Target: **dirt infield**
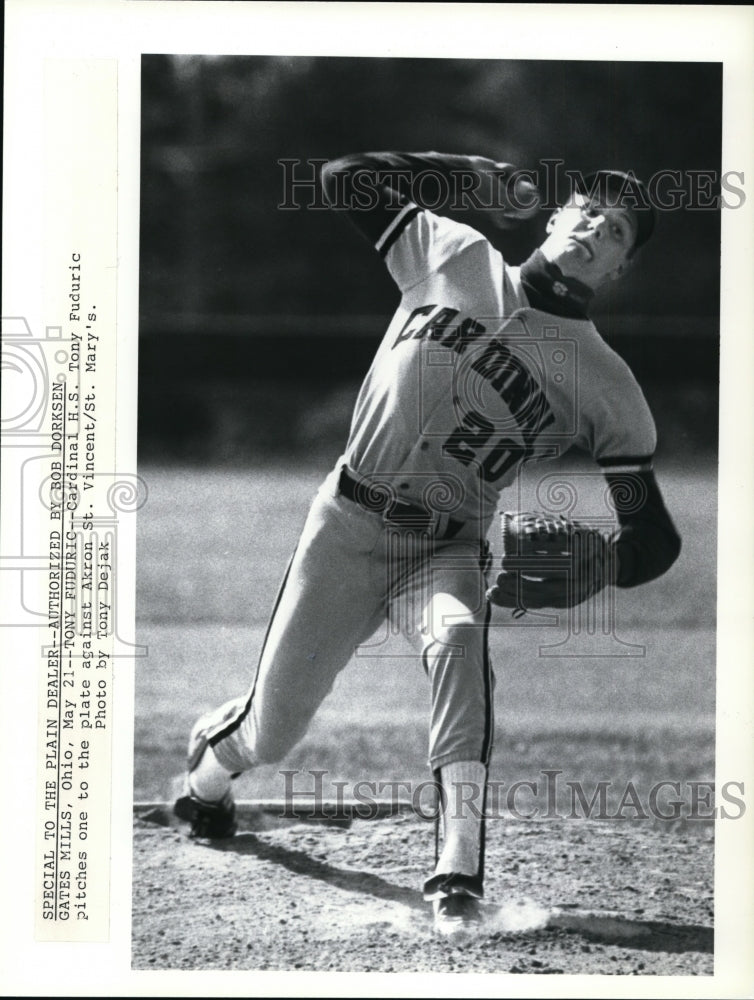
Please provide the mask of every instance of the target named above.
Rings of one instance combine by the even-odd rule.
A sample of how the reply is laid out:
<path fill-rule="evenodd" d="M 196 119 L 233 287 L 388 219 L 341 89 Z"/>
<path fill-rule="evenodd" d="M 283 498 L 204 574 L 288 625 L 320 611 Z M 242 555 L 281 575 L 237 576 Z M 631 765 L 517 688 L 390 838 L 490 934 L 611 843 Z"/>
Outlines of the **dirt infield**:
<path fill-rule="evenodd" d="M 158 808 L 134 820 L 133 968 L 140 969 L 282 970 L 404 972 L 596 973 L 622 975 L 711 975 L 713 971 L 712 826 L 701 821 L 673 825 L 649 821 L 553 820 L 528 821 L 496 819 L 488 824 L 485 920 L 474 939 L 452 945 L 433 935 L 429 908 L 419 892 L 433 853 L 434 824 L 410 814 L 372 821 L 358 820 L 338 825 L 277 819 L 262 814 L 246 815 L 235 838 L 222 842 L 192 841 Z"/>

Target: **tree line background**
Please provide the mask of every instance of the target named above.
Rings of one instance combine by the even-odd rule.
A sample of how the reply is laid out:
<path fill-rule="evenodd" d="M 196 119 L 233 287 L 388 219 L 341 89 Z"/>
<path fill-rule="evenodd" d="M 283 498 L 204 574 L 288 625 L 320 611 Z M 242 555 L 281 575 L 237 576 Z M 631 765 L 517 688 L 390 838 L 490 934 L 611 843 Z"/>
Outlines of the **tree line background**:
<path fill-rule="evenodd" d="M 645 179 L 662 170 L 721 172 L 722 71 L 719 64 L 181 56 L 144 56 L 142 70 L 142 129 L 139 441 L 141 459 L 235 463 L 273 459 L 280 455 L 335 456 L 344 442 L 353 399 L 399 296 L 375 252 L 338 214 L 328 210 L 279 210 L 285 199 L 283 159 L 322 160 L 365 149 L 429 150 L 484 155 L 535 170 L 543 159 L 562 159 L 562 170 L 629 169 Z M 598 297 L 593 316 L 601 332 L 637 373 L 657 417 L 661 453 L 714 451 L 717 441 L 720 212 L 685 208 L 660 213 L 656 236 L 640 255 L 633 275 Z M 509 262 L 520 263 L 543 238 L 547 211 L 498 244 Z M 493 235 L 476 216 L 472 223 Z"/>

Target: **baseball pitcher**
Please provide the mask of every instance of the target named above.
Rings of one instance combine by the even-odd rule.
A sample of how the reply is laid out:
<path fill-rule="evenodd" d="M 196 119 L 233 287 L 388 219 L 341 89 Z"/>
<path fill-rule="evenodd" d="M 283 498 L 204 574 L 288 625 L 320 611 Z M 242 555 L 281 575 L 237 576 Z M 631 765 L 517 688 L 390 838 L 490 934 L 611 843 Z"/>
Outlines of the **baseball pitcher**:
<path fill-rule="evenodd" d="M 680 541 L 651 468 L 657 439 L 651 412 L 630 370 L 602 339 L 588 316 L 592 296 L 602 285 L 623 275 L 653 231 L 654 211 L 639 197 L 625 198 L 627 175 L 605 170 L 591 176 L 548 218 L 546 239 L 521 266 L 511 266 L 481 232 L 437 212 L 438 190 L 490 214 L 502 231 L 539 210 L 537 189 L 510 166 L 481 157 L 376 152 L 333 160 L 321 172 L 325 198 L 372 242 L 400 291 L 400 302 L 358 395 L 346 448 L 312 504 L 303 532 L 285 575 L 250 688 L 243 696 L 198 719 L 190 738 L 185 792 L 175 804 L 176 815 L 190 823 L 193 837 L 224 838 L 236 831 L 231 779 L 263 763 L 279 762 L 304 735 L 315 712 L 356 649 L 388 619 L 399 623 L 416 647 L 431 691 L 428 756 L 445 807 L 435 865 L 423 887 L 439 933 L 454 934 L 479 920 L 484 877 L 485 797 L 493 733 L 493 674 L 488 653 L 488 629 L 492 604 L 513 610 L 574 606 L 606 587 L 633 587 L 666 573 L 680 552 Z M 503 563 L 492 578 L 487 537 L 505 487 L 512 485 L 524 464 L 556 458 L 574 445 L 589 453 L 605 474 L 619 526 L 610 534 L 568 520 L 523 512 L 504 517 Z M 571 355 L 560 344 L 577 345 Z"/>

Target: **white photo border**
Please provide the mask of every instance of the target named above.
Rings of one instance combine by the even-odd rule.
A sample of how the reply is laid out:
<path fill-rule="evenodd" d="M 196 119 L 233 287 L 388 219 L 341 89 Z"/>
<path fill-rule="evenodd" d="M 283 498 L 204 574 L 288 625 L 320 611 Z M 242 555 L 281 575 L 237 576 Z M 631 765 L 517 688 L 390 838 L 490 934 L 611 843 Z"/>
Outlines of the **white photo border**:
<path fill-rule="evenodd" d="M 157 2 L 146 0 L 6 0 L 3 316 L 23 314 L 43 322 L 37 254 L 46 223 L 41 203 L 43 140 L 43 59 L 114 58 L 118 65 L 118 468 L 136 470 L 140 99 L 141 56 L 146 53 L 260 54 L 472 58 L 643 60 L 722 62 L 724 105 L 722 169 L 744 172 L 747 201 L 739 210 L 722 213 L 722 259 L 717 714 L 717 776 L 744 781 L 747 793 L 754 785 L 752 754 L 754 703 L 752 613 L 754 590 L 750 561 L 754 548 L 750 499 L 754 494 L 752 382 L 754 367 L 752 264 L 754 141 L 752 36 L 754 8 L 717 6 L 500 4 Z M 715 975 L 707 978 L 548 977 L 545 985 L 540 977 L 456 976 L 352 975 L 325 980 L 306 973 L 152 973 L 131 971 L 132 785 L 133 692 L 123 678 L 117 690 L 113 752 L 111 932 L 109 944 L 48 944 L 33 940 L 32 842 L 27 834 L 35 803 L 37 686 L 25 634 L 3 634 L 2 722 L 6 817 L 2 826 L 4 873 L 2 948 L 8 993 L 59 995 L 400 995 L 408 989 L 420 995 L 500 995 L 501 988 L 532 996 L 546 988 L 550 996 L 748 996 L 754 979 L 750 947 L 754 925 L 752 812 L 716 830 Z M 124 609 L 134 620 L 135 532 L 124 538 L 126 557 L 120 570 L 131 597 Z"/>

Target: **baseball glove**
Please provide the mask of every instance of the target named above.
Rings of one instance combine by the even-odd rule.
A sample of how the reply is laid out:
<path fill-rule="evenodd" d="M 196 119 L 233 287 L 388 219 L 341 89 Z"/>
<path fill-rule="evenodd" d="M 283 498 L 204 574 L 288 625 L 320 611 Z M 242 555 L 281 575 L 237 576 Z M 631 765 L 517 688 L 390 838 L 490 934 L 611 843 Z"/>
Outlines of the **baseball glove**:
<path fill-rule="evenodd" d="M 506 513 L 502 515 L 503 547 L 502 568 L 495 583 L 487 592 L 488 601 L 500 606 L 514 609 L 514 614 L 523 614 L 527 609 L 550 608 L 565 608 L 578 605 L 601 590 L 612 578 L 612 547 L 609 539 L 596 529 L 564 517 L 533 513 Z"/>

